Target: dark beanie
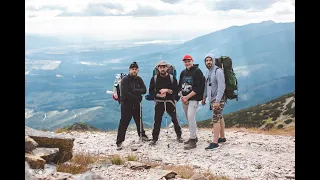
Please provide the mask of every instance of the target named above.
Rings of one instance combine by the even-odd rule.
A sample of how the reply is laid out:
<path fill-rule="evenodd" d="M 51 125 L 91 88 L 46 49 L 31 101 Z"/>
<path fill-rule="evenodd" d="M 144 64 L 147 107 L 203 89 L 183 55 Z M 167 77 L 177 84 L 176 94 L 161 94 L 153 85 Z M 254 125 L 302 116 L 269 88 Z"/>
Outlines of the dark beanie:
<path fill-rule="evenodd" d="M 133 68 L 137 68 L 138 69 L 139 68 L 136 62 L 134 62 L 130 64 L 129 69 Z"/>

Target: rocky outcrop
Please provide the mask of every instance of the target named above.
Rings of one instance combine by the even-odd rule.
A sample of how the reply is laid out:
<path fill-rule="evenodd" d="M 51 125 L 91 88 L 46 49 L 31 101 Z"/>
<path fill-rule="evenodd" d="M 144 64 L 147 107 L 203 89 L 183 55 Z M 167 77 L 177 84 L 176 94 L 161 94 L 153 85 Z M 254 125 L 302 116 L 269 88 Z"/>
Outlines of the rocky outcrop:
<path fill-rule="evenodd" d="M 54 160 L 58 154 L 59 150 L 58 148 L 35 148 L 37 149 L 33 150 L 33 154 L 36 156 L 40 157 L 46 161 L 46 163 L 54 162 Z"/>
<path fill-rule="evenodd" d="M 167 170 L 159 169 L 151 169 L 149 172 L 149 174 L 147 178 L 145 179 L 150 180 L 162 180 L 163 178 L 168 179 L 174 179 L 177 174 L 176 172 Z"/>
<path fill-rule="evenodd" d="M 129 167 L 131 169 L 135 170 L 148 169 L 152 167 L 150 165 L 146 165 L 146 164 L 134 161 L 129 161 L 125 163 L 125 166 Z"/>
<path fill-rule="evenodd" d="M 46 162 L 44 159 L 38 156 L 28 153 L 26 153 L 25 156 L 25 161 L 28 162 L 28 163 L 32 169 L 44 169 L 44 166 Z"/>
<path fill-rule="evenodd" d="M 33 139 L 28 136 L 25 136 L 25 152 L 32 152 L 35 148 L 36 150 L 36 148 L 38 145 L 38 143 L 33 140 Z"/>
<path fill-rule="evenodd" d="M 25 134 L 34 140 L 34 141 L 38 143 L 38 147 L 53 148 L 59 148 L 59 152 L 58 153 L 53 160 L 54 163 L 62 162 L 66 162 L 72 158 L 72 150 L 73 146 L 74 138 L 69 138 L 62 135 L 56 134 L 52 132 L 45 132 L 33 129 L 29 127 L 25 126 Z"/>

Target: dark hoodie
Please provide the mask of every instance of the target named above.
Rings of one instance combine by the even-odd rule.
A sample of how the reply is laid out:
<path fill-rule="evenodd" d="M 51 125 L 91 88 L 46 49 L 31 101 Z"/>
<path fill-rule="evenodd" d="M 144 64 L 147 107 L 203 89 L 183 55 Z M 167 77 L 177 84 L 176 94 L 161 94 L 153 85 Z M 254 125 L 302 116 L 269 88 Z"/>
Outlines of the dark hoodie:
<path fill-rule="evenodd" d="M 179 88 L 178 86 L 179 91 L 181 90 L 183 96 L 185 96 L 192 92 L 193 91 L 197 94 L 195 95 L 188 100 L 195 100 L 199 101 L 203 99 L 204 84 L 200 82 L 202 82 L 204 77 L 202 71 L 198 68 L 199 64 L 195 64 L 188 70 L 189 69 L 185 69 L 181 72 L 179 82 Z"/>
<path fill-rule="evenodd" d="M 120 87 L 121 91 L 120 99 L 121 97 L 121 102 L 141 102 L 142 98 L 142 96 L 141 95 L 146 93 L 146 87 L 141 77 L 139 76 L 134 77 L 129 74 L 130 75 L 125 76 L 121 81 L 121 85 Z"/>

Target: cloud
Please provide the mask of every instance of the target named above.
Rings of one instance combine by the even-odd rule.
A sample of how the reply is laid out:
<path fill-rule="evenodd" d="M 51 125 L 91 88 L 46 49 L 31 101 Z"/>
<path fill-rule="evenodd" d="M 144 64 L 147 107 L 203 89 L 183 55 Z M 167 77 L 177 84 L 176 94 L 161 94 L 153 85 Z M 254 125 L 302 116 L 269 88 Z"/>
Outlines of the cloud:
<path fill-rule="evenodd" d="M 278 1 L 276 0 L 235 0 L 216 0 L 213 4 L 212 2 L 213 7 L 210 7 L 209 5 L 209 9 L 214 10 L 222 11 L 237 10 L 251 10 L 249 9 L 256 10 L 263 10 L 268 8 L 274 3 Z"/>
<path fill-rule="evenodd" d="M 173 15 L 178 13 L 173 10 L 169 9 L 163 9 L 147 4 L 142 4 L 138 3 L 135 8 L 129 8 L 123 5 L 124 4 L 108 2 L 106 3 L 89 3 L 87 7 L 82 11 L 78 12 L 63 12 L 57 16 L 63 17 L 74 16 L 156 16 Z"/>
<path fill-rule="evenodd" d="M 295 21 L 295 9 L 293 0 L 278 0 L 277 2 L 270 0 L 241 0 L 244 5 L 235 2 L 228 7 L 221 6 L 224 4 L 234 2 L 230 0 L 223 0 L 227 2 L 211 0 L 187 0 L 164 2 L 165 0 L 96 0 L 57 0 L 53 1 L 47 0 L 26 0 L 25 13 L 26 33 L 44 35 L 61 36 L 59 37 L 76 39 L 82 38 L 106 40 L 140 39 L 151 40 L 170 40 L 174 39 L 187 40 L 205 34 L 232 26 L 240 26 L 246 24 L 270 20 L 277 22 L 290 22 Z M 259 1 L 260 5 L 255 2 Z"/>
<path fill-rule="evenodd" d="M 171 4 L 175 4 L 181 2 L 181 0 L 161 0 L 162 2 Z"/>
<path fill-rule="evenodd" d="M 147 5 L 138 4 L 137 7 L 137 9 L 130 12 L 128 15 L 137 16 L 156 16 L 173 15 L 178 13 L 173 10 L 167 9 L 158 9 L 158 8 Z"/>
<path fill-rule="evenodd" d="M 66 6 L 62 6 L 58 5 L 57 6 L 53 5 L 48 5 L 42 6 L 37 8 L 37 7 L 31 5 L 31 6 L 26 7 L 26 10 L 29 11 L 36 11 L 51 10 L 55 10 L 66 11 L 67 9 L 67 7 Z"/>
<path fill-rule="evenodd" d="M 293 11 L 289 8 L 285 8 L 287 9 L 284 9 L 276 11 L 277 14 L 282 15 L 291 14 L 295 12 Z"/>
<path fill-rule="evenodd" d="M 106 2 L 104 3 L 89 3 L 83 10 L 77 11 L 66 11 L 56 16 L 64 17 L 73 16 L 104 16 L 123 15 L 124 13 L 124 7 L 122 4 L 113 2 Z"/>

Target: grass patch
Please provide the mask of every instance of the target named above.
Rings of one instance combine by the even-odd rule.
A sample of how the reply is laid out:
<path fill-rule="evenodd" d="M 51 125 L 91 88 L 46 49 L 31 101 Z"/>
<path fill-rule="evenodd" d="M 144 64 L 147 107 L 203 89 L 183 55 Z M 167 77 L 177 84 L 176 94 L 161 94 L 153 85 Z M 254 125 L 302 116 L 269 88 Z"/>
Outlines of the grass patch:
<path fill-rule="evenodd" d="M 163 168 L 165 170 L 171 170 L 175 172 L 179 175 L 180 175 L 181 178 L 189 179 L 190 178 L 194 175 L 194 168 L 190 166 L 184 165 L 164 165 Z"/>
<path fill-rule="evenodd" d="M 224 176 L 216 176 L 211 173 L 207 170 L 208 171 L 196 171 L 192 166 L 184 165 L 164 165 L 163 168 L 165 170 L 170 170 L 176 172 L 181 178 L 188 179 L 190 178 L 196 173 L 202 174 L 204 176 L 208 179 L 211 180 L 230 180 L 230 179 Z"/>
<path fill-rule="evenodd" d="M 79 153 L 81 154 L 75 154 L 69 162 L 63 163 L 57 163 L 56 167 L 57 171 L 58 172 L 62 172 L 66 173 L 77 174 L 82 173 L 88 170 L 88 165 L 96 162 L 103 157 L 97 155 L 91 154 Z"/>
<path fill-rule="evenodd" d="M 119 155 L 112 155 L 110 159 L 111 163 L 115 165 L 120 165 L 124 164 L 125 160 Z"/>
<path fill-rule="evenodd" d="M 284 129 L 280 129 L 276 128 L 275 127 L 268 130 L 264 130 L 259 128 L 234 128 L 236 127 L 230 128 L 226 128 L 226 131 L 232 131 L 245 132 L 261 134 L 274 135 L 294 136 L 295 132 L 295 128 L 291 126 Z"/>
<path fill-rule="evenodd" d="M 288 119 L 283 122 L 286 124 L 288 124 L 292 122 L 294 120 L 292 119 Z"/>
<path fill-rule="evenodd" d="M 101 130 L 88 124 L 89 123 L 81 122 L 77 122 L 71 125 L 69 125 L 63 128 L 56 129 L 55 132 L 55 133 L 59 133 L 75 131 L 81 132 L 90 131 L 101 131 Z"/>
<path fill-rule="evenodd" d="M 135 154 L 130 154 L 127 156 L 127 160 L 130 161 L 137 161 L 138 160 L 138 156 Z"/>

